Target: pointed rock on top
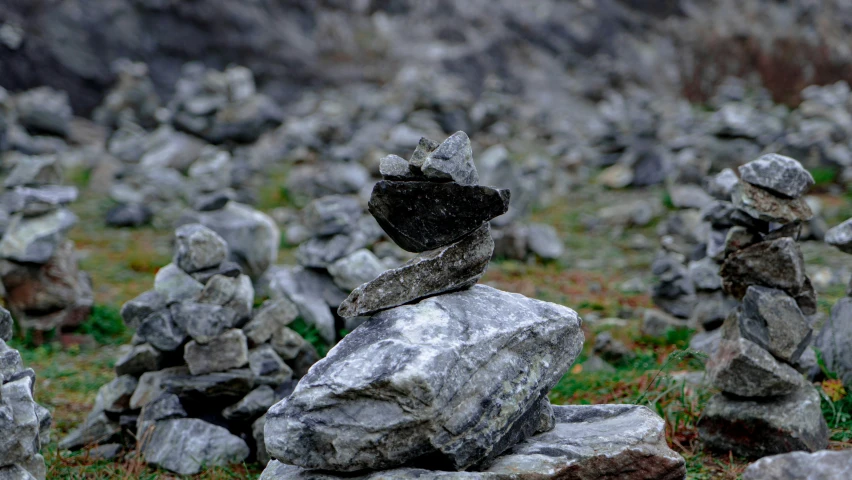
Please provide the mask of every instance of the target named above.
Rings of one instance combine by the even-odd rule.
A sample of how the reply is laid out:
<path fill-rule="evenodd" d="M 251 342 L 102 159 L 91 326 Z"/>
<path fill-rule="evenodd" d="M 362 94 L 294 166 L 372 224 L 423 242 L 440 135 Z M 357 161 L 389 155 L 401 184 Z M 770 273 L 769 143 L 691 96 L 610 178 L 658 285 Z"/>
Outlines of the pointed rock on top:
<path fill-rule="evenodd" d="M 798 198 L 815 182 L 811 174 L 795 159 L 774 153 L 770 153 L 739 167 L 740 176 L 743 181 L 770 191 L 778 195 L 789 198 Z"/>
<path fill-rule="evenodd" d="M 845 253 L 849 253 L 852 254 L 852 218 L 851 218 L 828 230 L 825 235 L 825 242 L 837 248 Z"/>
<path fill-rule="evenodd" d="M 430 154 L 437 149 L 440 143 L 425 137 L 421 137 L 417 146 L 409 161 L 410 167 L 415 173 L 420 173 L 422 165 Z"/>
<path fill-rule="evenodd" d="M 423 180 L 425 179 L 418 168 L 413 168 L 411 164 L 403 158 L 396 155 L 387 155 L 380 160 L 380 173 L 383 179 L 388 180 L 404 181 L 417 180 Z"/>
<path fill-rule="evenodd" d="M 448 138 L 442 143 L 426 158 L 421 167 L 422 172 L 429 181 L 452 181 L 462 185 L 477 185 L 479 181 L 479 175 L 473 162 L 471 142 L 466 133 L 459 131 Z"/>

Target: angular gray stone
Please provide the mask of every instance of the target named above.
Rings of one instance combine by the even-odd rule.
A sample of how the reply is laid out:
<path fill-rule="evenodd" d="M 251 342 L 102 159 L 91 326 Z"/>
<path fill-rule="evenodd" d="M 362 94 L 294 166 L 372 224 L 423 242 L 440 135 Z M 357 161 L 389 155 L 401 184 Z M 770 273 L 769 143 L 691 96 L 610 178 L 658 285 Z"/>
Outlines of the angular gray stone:
<path fill-rule="evenodd" d="M 363 232 L 358 230 L 348 233 L 343 233 L 325 237 L 314 237 L 300 244 L 296 253 L 296 257 L 300 265 L 310 268 L 326 269 L 334 262 L 370 244 L 370 238 Z"/>
<path fill-rule="evenodd" d="M 793 452 L 765 457 L 748 466 L 742 476 L 743 480 L 775 480 L 779 479 L 824 480 L 846 480 L 852 477 L 852 450 L 830 451 L 825 450 L 812 453 L 800 452 Z"/>
<path fill-rule="evenodd" d="M 76 200 L 78 195 L 77 187 L 54 185 L 46 185 L 38 187 L 16 187 L 3 195 L 0 201 L 10 214 L 21 213 L 26 217 L 41 215 L 57 209 Z"/>
<path fill-rule="evenodd" d="M 280 375 L 292 377 L 292 370 L 281 358 L 275 351 L 274 347 L 268 344 L 264 344 L 249 351 L 248 357 L 249 359 L 249 368 L 256 377 Z"/>
<path fill-rule="evenodd" d="M 852 297 L 843 297 L 837 301 L 831 310 L 830 317 L 826 321 L 815 342 L 815 347 L 820 350 L 826 368 L 837 375 L 837 377 L 843 381 L 844 385 L 852 386 L 852 351 L 849 347 L 852 343 Z"/>
<path fill-rule="evenodd" d="M 739 323 L 743 337 L 755 343 L 781 360 L 791 364 L 796 362 L 803 352 L 811 342 L 812 330 L 809 323 L 793 298 L 789 296 L 782 291 L 758 286 L 750 286 L 743 298 L 742 312 L 739 316 Z"/>
<path fill-rule="evenodd" d="M 20 353 L 16 350 L 8 346 L 4 341 L 0 341 L 0 376 L 7 378 L 9 378 L 23 370 L 23 364 Z"/>
<path fill-rule="evenodd" d="M 188 335 L 199 344 L 206 344 L 227 330 L 235 326 L 236 320 L 236 312 L 232 309 L 212 304 L 192 302 L 181 302 L 171 306 L 170 311 L 175 323 L 182 326 Z"/>
<path fill-rule="evenodd" d="M 267 215 L 246 205 L 235 202 L 229 202 L 222 209 L 206 212 L 187 212 L 179 223 L 201 223 L 217 233 L 226 241 L 229 251 L 229 258 L 240 265 L 244 273 L 255 279 L 260 277 L 276 261 L 280 242 L 280 232 L 274 221 Z"/>
<path fill-rule="evenodd" d="M 735 172 L 729 168 L 725 168 L 717 175 L 709 177 L 705 185 L 706 191 L 715 198 L 726 201 L 730 199 L 732 191 L 739 181 L 739 180 Z"/>
<path fill-rule="evenodd" d="M 813 213 L 804 198 L 785 198 L 779 197 L 770 192 L 741 181 L 735 189 L 732 195 L 733 205 L 755 219 L 784 224 L 799 221 L 808 221 L 813 217 Z"/>
<path fill-rule="evenodd" d="M 437 149 L 441 144 L 438 142 L 425 137 L 421 137 L 415 150 L 409 160 L 409 164 L 411 165 L 411 170 L 416 173 L 421 173 L 421 167 L 431 153 Z"/>
<path fill-rule="evenodd" d="M 707 257 L 697 261 L 690 262 L 688 266 L 689 276 L 696 290 L 703 291 L 715 291 L 722 289 L 722 280 L 718 273 L 719 269 L 719 265 L 712 261 L 712 259 Z"/>
<path fill-rule="evenodd" d="M 442 293 L 465 288 L 475 284 L 485 273 L 493 253 L 494 245 L 490 231 L 490 227 L 487 223 L 471 234 L 454 243 L 444 247 L 422 253 L 398 268 L 385 271 L 374 280 L 355 289 L 338 309 L 338 314 L 346 318 L 367 315 Z"/>
<path fill-rule="evenodd" d="M 178 418 L 187 418 L 187 413 L 176 395 L 169 393 L 164 393 L 142 406 L 137 422 L 137 439 L 142 440 L 148 437 L 151 429 L 157 421 Z"/>
<path fill-rule="evenodd" d="M 131 397 L 129 404 L 130 408 L 135 410 L 142 408 L 148 403 L 153 401 L 166 392 L 162 384 L 164 379 L 171 377 L 177 377 L 189 375 L 187 367 L 171 367 L 156 371 L 146 372 L 140 376 L 136 389 Z"/>
<path fill-rule="evenodd" d="M 677 208 L 689 208 L 702 209 L 713 201 L 713 198 L 698 185 L 689 184 L 675 185 L 669 185 L 667 189 L 673 206 Z"/>
<path fill-rule="evenodd" d="M 47 263 L 63 240 L 65 235 L 78 221 L 78 217 L 67 209 L 59 209 L 39 216 L 33 217 L 23 217 L 20 213 L 13 216 L 0 243 L 0 257 L 19 262 L 41 264 Z"/>
<path fill-rule="evenodd" d="M 725 392 L 742 397 L 764 397 L 788 395 L 806 386 L 801 374 L 792 367 L 777 360 L 768 352 L 746 339 L 740 338 L 735 340 L 723 339 L 715 355 L 708 363 L 707 370 L 715 387 Z"/>
<path fill-rule="evenodd" d="M 192 375 L 199 375 L 215 372 L 221 372 L 242 367 L 248 363 L 248 350 L 246 337 L 240 329 L 231 329 L 220 335 L 211 339 L 205 344 L 200 344 L 194 340 L 187 343 L 184 349 L 184 358 Z"/>
<path fill-rule="evenodd" d="M 330 480 L 344 478 L 363 480 L 418 479 L 509 480 L 586 479 L 616 478 L 626 480 L 672 480 L 685 478 L 685 463 L 682 457 L 668 448 L 665 439 L 665 422 L 646 407 L 633 405 L 595 405 L 590 406 L 554 406 L 555 426 L 551 431 L 533 436 L 518 444 L 496 459 L 490 467 L 483 471 L 457 472 L 404 468 L 353 476 L 305 470 L 273 460 L 261 476 L 261 480 Z"/>
<path fill-rule="evenodd" d="M 18 161 L 3 183 L 6 188 L 13 188 L 19 186 L 38 186 L 48 184 L 61 184 L 63 178 L 62 171 L 56 157 L 51 155 L 39 156 L 22 156 L 18 157 Z"/>
<path fill-rule="evenodd" d="M 828 244 L 833 246 L 846 253 L 852 254 L 852 218 L 851 218 L 828 230 L 825 235 L 825 242 Z"/>
<path fill-rule="evenodd" d="M 184 401 L 199 403 L 206 405 L 223 403 L 222 407 L 231 404 L 244 396 L 255 387 L 255 382 L 251 371 L 246 368 L 230 370 L 225 372 L 217 372 L 201 375 L 193 375 L 185 368 L 179 368 L 170 374 L 162 376 L 158 383 L 162 391 L 174 393 Z"/>
<path fill-rule="evenodd" d="M 128 375 L 139 376 L 146 372 L 159 370 L 163 362 L 163 354 L 151 345 L 147 343 L 137 345 L 133 345 L 128 352 L 116 361 L 115 366 L 116 375 Z"/>
<path fill-rule="evenodd" d="M 746 399 L 730 397 L 723 394 L 717 394 L 708 402 L 698 423 L 699 437 L 706 447 L 712 450 L 750 458 L 756 458 L 798 450 L 816 451 L 827 447 L 829 431 L 821 411 L 819 394 L 813 387 L 807 386 L 788 396 L 759 399 Z"/>
<path fill-rule="evenodd" d="M 227 259 L 228 251 L 228 245 L 222 237 L 212 230 L 200 224 L 187 224 L 178 227 L 175 233 L 175 250 L 173 263 L 187 273 L 192 273 L 217 266 Z"/>
<path fill-rule="evenodd" d="M 196 298 L 198 302 L 222 306 L 234 311 L 238 322 L 251 317 L 254 299 L 254 288 L 250 278 L 246 275 L 239 275 L 235 277 L 230 277 L 222 275 L 215 275 L 209 279 L 201 293 Z"/>
<path fill-rule="evenodd" d="M 428 180 L 437 181 L 451 181 L 463 185 L 478 185 L 479 177 L 472 156 L 472 149 L 470 140 L 465 132 L 459 131 L 449 137 L 427 156 L 420 168 L 421 171 Z"/>
<path fill-rule="evenodd" d="M 729 255 L 720 270 L 724 290 L 738 299 L 744 296 L 749 286 L 757 285 L 780 289 L 791 295 L 795 295 L 801 292 L 806 282 L 804 259 L 800 248 L 792 238 L 785 237 L 775 240 L 758 243 Z"/>
<path fill-rule="evenodd" d="M 220 466 L 243 462 L 249 455 L 249 448 L 243 440 L 232 434 L 226 429 L 195 418 L 162 420 L 156 423 L 150 437 L 140 452 L 149 465 L 184 475 L 197 474 L 203 466 Z"/>
<path fill-rule="evenodd" d="M 174 351 L 182 345 L 186 339 L 187 335 L 183 326 L 177 323 L 168 309 L 164 309 L 149 315 L 139 326 L 136 333 L 139 337 L 159 350 L 166 352 Z"/>
<path fill-rule="evenodd" d="M 190 275 L 196 280 L 205 285 L 214 275 L 222 275 L 228 277 L 237 277 L 243 273 L 240 267 L 237 263 L 229 261 L 225 261 L 217 267 L 196 272 Z"/>
<path fill-rule="evenodd" d="M 29 90 L 18 95 L 16 101 L 16 109 L 18 116 L 18 121 L 29 130 L 36 132 L 42 132 L 63 137 L 69 134 L 73 113 L 69 101 L 68 94 L 64 91 L 58 90 L 45 86 Z"/>
<path fill-rule="evenodd" d="M 798 198 L 808 190 L 815 183 L 812 176 L 799 162 L 792 158 L 773 153 L 769 153 L 739 167 L 740 176 L 743 181 L 756 186 L 761 187 L 774 193 L 789 198 Z"/>
<path fill-rule="evenodd" d="M 292 360 L 297 358 L 307 344 L 303 337 L 293 330 L 287 327 L 282 327 L 274 332 L 271 337 L 270 344 L 278 355 L 285 360 Z"/>
<path fill-rule="evenodd" d="M 335 319 L 331 307 L 337 308 L 348 295 L 336 285 L 328 274 L 316 270 L 298 267 L 276 269 L 270 277 L 270 298 L 288 298 L 298 307 L 301 318 L 307 323 L 315 326 L 324 340 L 332 345 L 336 338 Z"/>
<path fill-rule="evenodd" d="M 528 247 L 531 252 L 540 258 L 547 260 L 554 260 L 560 258 L 564 252 L 564 244 L 558 233 L 554 227 L 546 224 L 535 223 L 527 226 Z"/>
<path fill-rule="evenodd" d="M 303 219 L 305 227 L 315 236 L 327 236 L 347 232 L 353 229 L 363 213 L 363 209 L 358 198 L 354 196 L 338 195 L 329 195 L 311 201 L 303 211 Z"/>
<path fill-rule="evenodd" d="M 155 290 L 149 290 L 126 302 L 122 306 L 120 313 L 126 326 L 131 329 L 137 329 L 143 320 L 155 312 L 166 308 L 167 304 L 167 296 L 160 292 Z"/>
<path fill-rule="evenodd" d="M 7 380 L 0 387 L 0 429 L 3 433 L 0 437 L 0 465 L 5 465 L 22 462 L 38 454 L 39 444 L 39 420 L 32 395 L 33 380 L 29 377 L 24 377 L 11 381 Z"/>
<path fill-rule="evenodd" d="M 378 257 L 370 251 L 365 249 L 360 249 L 344 257 L 337 260 L 328 266 L 328 270 L 334 281 L 341 289 L 348 291 L 354 290 L 361 285 L 377 278 L 386 269 Z"/>
<path fill-rule="evenodd" d="M 410 165 L 408 161 L 396 155 L 390 155 L 383 157 L 380 161 L 379 171 L 383 179 L 397 181 L 405 181 L 424 180 L 423 175 L 417 175 Z"/>
<path fill-rule="evenodd" d="M 138 382 L 136 377 L 129 375 L 123 375 L 114 379 L 108 383 L 100 387 L 96 397 L 93 412 L 103 411 L 109 413 L 121 413 L 129 409 L 129 401 L 137 386 Z"/>
<path fill-rule="evenodd" d="M 469 290 L 438 296 L 378 314 L 348 335 L 305 375 L 291 396 L 269 409 L 265 430 L 267 449 L 271 456 L 303 467 L 350 471 L 396 467 L 419 457 L 433 456 L 451 468 L 462 469 L 488 462 L 538 429 L 539 404 L 579 354 L 583 339 L 579 317 L 571 309 L 482 286 L 475 286 Z M 367 412 L 371 414 L 352 416 L 354 411 Z M 502 406 L 513 405 L 509 412 Z"/>
<path fill-rule="evenodd" d="M 265 413 L 252 423 L 252 436 L 255 441 L 257 449 L 256 454 L 257 462 L 262 465 L 265 465 L 269 463 L 270 459 L 269 455 L 266 449 L 264 437 L 264 429 L 266 418 Z"/>
<path fill-rule="evenodd" d="M 299 313 L 298 307 L 288 298 L 282 297 L 281 298 L 266 300 L 251 320 L 243 327 L 243 331 L 249 341 L 253 345 L 259 345 L 268 341 L 276 330 L 280 329 L 285 327 L 298 317 Z"/>
<path fill-rule="evenodd" d="M 450 244 L 478 228 L 484 223 L 508 211 L 510 196 L 509 191 L 489 187 L 448 183 L 379 181 L 374 187 L 368 206 L 371 213 L 382 228 L 395 243 L 407 251 L 422 252 Z"/>
<path fill-rule="evenodd" d="M 690 339 L 689 348 L 696 351 L 701 352 L 711 357 L 715 355 L 718 350 L 722 335 L 722 331 L 718 329 L 713 331 L 703 331 L 696 334 Z"/>
<path fill-rule="evenodd" d="M 262 385 L 248 393 L 245 397 L 236 403 L 226 408 L 222 411 L 222 415 L 226 420 L 240 422 L 248 422 L 262 415 L 278 400 L 272 387 L 266 385 Z"/>
<path fill-rule="evenodd" d="M 203 290 L 204 286 L 187 273 L 178 267 L 174 263 L 170 263 L 156 272 L 154 283 L 154 290 L 162 294 L 165 298 L 166 303 L 169 304 L 193 299 Z"/>
<path fill-rule="evenodd" d="M 119 435 L 121 431 L 118 422 L 109 419 L 104 412 L 95 412 L 87 417 L 84 423 L 72 431 L 58 443 L 59 450 L 78 450 L 88 446 L 100 443 L 107 443 L 116 439 Z"/>
<path fill-rule="evenodd" d="M 646 309 L 643 315 L 642 324 L 640 330 L 643 335 L 658 338 L 664 338 L 668 331 L 683 328 L 687 328 L 688 324 L 683 320 L 656 309 Z"/>
<path fill-rule="evenodd" d="M 39 477 L 35 476 L 29 471 L 22 466 L 17 464 L 5 466 L 0 467 L 0 480 L 44 480 L 43 476 Z"/>
<path fill-rule="evenodd" d="M 0 307 L 0 340 L 7 342 L 12 338 L 14 322 L 10 312 L 4 308 Z"/>
<path fill-rule="evenodd" d="M 746 248 L 761 241 L 760 235 L 740 225 L 732 227 L 728 230 L 725 241 L 725 257 L 735 252 Z"/>

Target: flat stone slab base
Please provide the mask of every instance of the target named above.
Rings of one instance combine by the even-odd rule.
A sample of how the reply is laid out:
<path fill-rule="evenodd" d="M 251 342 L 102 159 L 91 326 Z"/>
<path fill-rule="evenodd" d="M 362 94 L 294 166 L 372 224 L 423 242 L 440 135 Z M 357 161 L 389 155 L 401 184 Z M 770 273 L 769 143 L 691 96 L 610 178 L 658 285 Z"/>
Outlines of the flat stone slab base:
<path fill-rule="evenodd" d="M 375 480 L 420 479 L 521 480 L 618 478 L 625 480 L 666 480 L 683 479 L 686 473 L 684 459 L 668 447 L 665 440 L 665 423 L 659 416 L 646 407 L 634 405 L 594 405 L 590 406 L 553 406 L 556 423 L 554 430 L 531 437 L 496 459 L 485 472 L 458 472 L 436 471 L 419 468 L 402 468 L 356 475 L 308 470 L 271 460 L 259 480 L 327 480 L 342 479 Z"/>

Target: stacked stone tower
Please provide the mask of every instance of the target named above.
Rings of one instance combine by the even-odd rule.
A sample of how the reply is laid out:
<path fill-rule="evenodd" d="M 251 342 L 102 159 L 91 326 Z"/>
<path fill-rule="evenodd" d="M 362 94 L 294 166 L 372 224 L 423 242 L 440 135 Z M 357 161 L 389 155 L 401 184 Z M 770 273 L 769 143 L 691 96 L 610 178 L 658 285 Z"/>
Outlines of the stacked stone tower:
<path fill-rule="evenodd" d="M 665 446 L 663 421 L 647 408 L 629 405 L 552 407 L 547 394 L 569 368 L 583 347 L 581 320 L 572 309 L 476 284 L 487 268 L 494 247 L 488 222 L 508 209 L 509 191 L 479 185 L 468 136 L 460 131 L 439 144 L 422 140 L 409 161 L 392 155 L 381 160 L 382 180 L 374 187 L 368 208 L 385 231 L 400 247 L 419 254 L 410 261 L 356 288 L 338 309 L 341 316 L 372 316 L 348 335 L 304 376 L 291 396 L 273 406 L 267 413 L 265 440 L 268 453 L 273 458 L 262 479 L 411 478 L 529 479 L 534 478 L 626 478 L 630 479 L 683 478 L 684 460 Z"/>
<path fill-rule="evenodd" d="M 699 425 L 700 437 L 710 448 L 748 457 L 758 457 L 797 450 L 812 451 L 827 447 L 828 431 L 821 412 L 819 394 L 794 367 L 811 342 L 812 331 L 808 316 L 816 313 L 816 295 L 805 270 L 803 255 L 797 243 L 802 223 L 810 219 L 811 211 L 802 196 L 814 182 L 812 177 L 795 159 L 769 153 L 739 168 L 741 179 L 732 195 L 736 210 L 730 217 L 736 225 L 728 231 L 725 248 L 725 260 L 720 271 L 724 290 L 742 302 L 725 320 L 720 348 L 707 366 L 714 385 L 723 391 L 709 401 Z"/>

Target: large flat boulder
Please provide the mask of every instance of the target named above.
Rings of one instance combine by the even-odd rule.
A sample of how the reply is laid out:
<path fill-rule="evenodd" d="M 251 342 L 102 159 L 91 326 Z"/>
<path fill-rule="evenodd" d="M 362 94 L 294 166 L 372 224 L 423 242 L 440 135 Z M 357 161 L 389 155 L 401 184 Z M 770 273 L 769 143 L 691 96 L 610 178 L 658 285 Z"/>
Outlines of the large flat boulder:
<path fill-rule="evenodd" d="M 660 417 L 645 407 L 633 405 L 596 405 L 592 406 L 553 406 L 556 423 L 554 429 L 531 437 L 497 458 L 489 468 L 480 472 L 457 472 L 408 468 L 403 468 L 344 478 L 363 480 L 444 479 L 497 480 L 545 480 L 550 479 L 571 480 L 609 478 L 627 480 L 671 480 L 685 478 L 685 463 L 682 457 L 668 448 L 665 439 L 665 423 Z M 261 476 L 261 480 L 331 480 L 345 477 L 330 473 L 322 473 L 303 469 L 273 460 Z"/>
<path fill-rule="evenodd" d="M 479 285 L 467 290 L 440 296 L 379 313 L 347 336 L 306 374 L 290 397 L 269 409 L 265 430 L 267 451 L 274 458 L 303 467 L 346 472 L 368 469 L 392 468 L 418 460 L 452 469 L 468 469 L 488 462 L 538 429 L 541 401 L 575 360 L 583 344 L 580 318 L 572 309 Z"/>

